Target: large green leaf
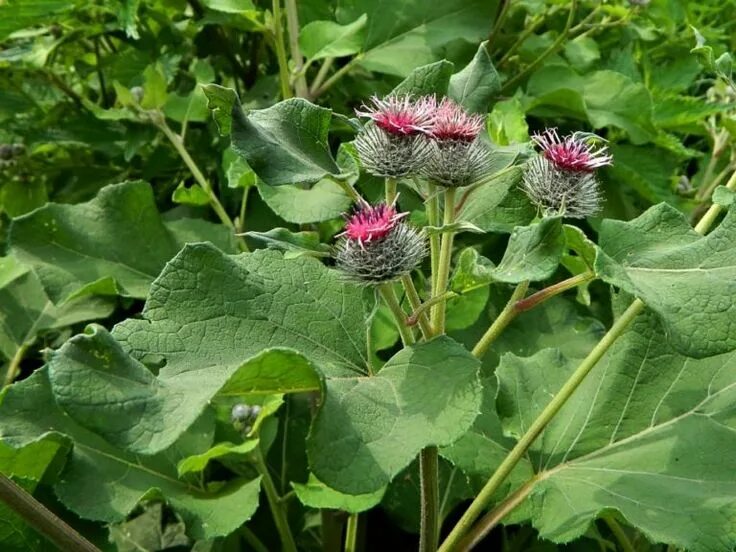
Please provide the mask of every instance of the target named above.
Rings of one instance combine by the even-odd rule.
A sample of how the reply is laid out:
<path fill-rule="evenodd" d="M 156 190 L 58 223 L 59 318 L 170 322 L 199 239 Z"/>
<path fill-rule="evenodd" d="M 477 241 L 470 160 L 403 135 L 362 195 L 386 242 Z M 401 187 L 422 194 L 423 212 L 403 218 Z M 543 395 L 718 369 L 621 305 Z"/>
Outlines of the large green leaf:
<path fill-rule="evenodd" d="M 415 97 L 425 95 L 435 95 L 441 97 L 446 95 L 454 65 L 446 60 L 442 60 L 434 63 L 418 67 L 410 72 L 408 76 L 392 90 L 391 95 L 411 95 Z"/>
<path fill-rule="evenodd" d="M 337 175 L 340 171 L 331 153 L 327 140 L 332 114 L 331 110 L 317 106 L 303 99 L 298 98 L 283 101 L 266 109 L 244 112 L 237 101 L 233 104 L 231 141 L 233 149 L 244 158 L 262 181 L 269 185 L 314 183 L 330 175 Z"/>
<path fill-rule="evenodd" d="M 298 224 L 304 224 L 324 221 L 336 218 L 348 211 L 353 199 L 333 180 L 323 179 L 307 190 L 297 185 L 269 186 L 259 182 L 258 191 L 265 203 L 277 214 L 287 222 Z"/>
<path fill-rule="evenodd" d="M 313 21 L 304 26 L 299 33 L 299 44 L 305 57 L 310 61 L 331 57 L 340 57 L 354 54 L 360 51 L 364 39 L 363 34 L 368 18 L 363 14 L 354 21 L 346 25 L 341 25 L 332 21 Z"/>
<path fill-rule="evenodd" d="M 461 206 L 457 218 L 471 223 L 488 232 L 511 232 L 514 227 L 526 225 L 535 217 L 536 209 L 531 203 L 518 184 L 521 180 L 522 172 L 520 168 L 511 168 L 488 183 L 473 191 Z"/>
<path fill-rule="evenodd" d="M 31 344 L 40 333 L 51 329 L 60 328 L 82 321 L 110 316 L 114 306 L 112 302 L 103 298 L 91 297 L 84 297 L 57 307 L 50 301 L 36 275 L 27 268 L 21 265 L 12 257 L 2 257 L 0 261 L 0 323 L 0 353 L 8 359 L 12 358 L 20 348 Z"/>
<path fill-rule="evenodd" d="M 429 3 L 412 0 L 388 5 L 370 0 L 340 0 L 336 11 L 338 22 L 345 24 L 354 21 L 363 14 L 368 14 L 368 23 L 362 48 L 364 52 L 360 64 L 368 70 L 401 76 L 405 76 L 417 66 L 431 63 L 441 58 L 444 47 L 454 41 L 460 40 L 472 42 L 480 41 L 488 32 L 488 24 L 496 10 L 496 2 L 487 2 L 483 0 L 450 0 L 439 3 Z"/>
<path fill-rule="evenodd" d="M 566 247 L 566 241 L 560 217 L 544 218 L 541 222 L 526 226 L 517 226 L 511 234 L 505 254 L 499 264 L 493 271 L 493 278 L 499 281 L 511 283 L 517 283 L 523 281 L 536 281 L 543 280 L 551 276 L 558 266 Z"/>
<path fill-rule="evenodd" d="M 321 385 L 313 367 L 302 357 L 292 351 L 280 349 L 267 349 L 239 361 L 199 367 L 193 361 L 187 370 L 176 370 L 169 366 L 161 370 L 158 378 L 144 365 L 128 355 L 104 328 L 93 327 L 85 334 L 76 336 L 53 354 L 49 362 L 49 379 L 55 399 L 60 408 L 81 425 L 103 437 L 111 444 L 130 450 L 149 454 L 158 452 L 173 444 L 196 420 L 216 394 L 271 393 L 319 390 Z"/>
<path fill-rule="evenodd" d="M 144 298 L 151 283 L 166 263 L 181 248 L 181 239 L 162 219 L 156 207 L 151 187 L 146 182 L 136 181 L 106 186 L 91 201 L 75 205 L 49 204 L 28 214 L 13 220 L 10 230 L 10 245 L 16 257 L 35 271 L 50 299 L 57 304 L 88 294 L 109 295 L 119 294 L 124 296 Z M 202 222 L 201 226 L 219 235 L 228 233 L 227 229 Z M 193 238 L 190 231 L 186 239 Z"/>
<path fill-rule="evenodd" d="M 330 488 L 320 481 L 311 473 L 306 484 L 292 483 L 295 492 L 300 501 L 305 505 L 312 508 L 340 510 L 351 513 L 355 513 L 370 510 L 382 501 L 386 488 L 382 488 L 372 493 L 353 495 L 341 493 Z"/>
<path fill-rule="evenodd" d="M 324 402 L 313 424 L 308 443 L 308 452 L 312 469 L 321 481 L 337 490 L 351 494 L 371 493 L 381 488 L 412 461 L 421 449 L 429 445 L 449 445 L 465 433 L 478 415 L 481 397 L 481 390 L 478 374 L 480 363 L 464 348 L 450 338 L 441 337 L 402 350 L 389 360 L 376 375 L 333 378 L 327 380 Z"/>
<path fill-rule="evenodd" d="M 736 442 L 733 438 L 736 422 L 733 413 L 736 384 L 736 358 L 733 352 L 700 360 L 679 356 L 667 343 L 664 330 L 654 315 L 642 314 L 629 331 L 608 352 L 531 447 L 530 458 L 539 477 L 531 496 L 534 524 L 544 538 L 564 543 L 582 535 L 592 520 L 604 510 L 618 510 L 628 522 L 643 532 L 652 542 L 662 542 L 695 552 L 730 550 L 736 545 L 736 511 L 732 498 L 736 490 Z M 510 354 L 504 356 L 497 372 L 500 382 L 498 406 L 507 433 L 515 436 L 523 432 L 565 381 L 577 364 L 548 348 L 525 360 Z"/>
<path fill-rule="evenodd" d="M 488 41 L 482 43 L 472 61 L 463 69 L 451 77 L 448 90 L 448 96 L 457 102 L 470 112 L 486 114 L 489 109 L 490 102 L 500 90 L 500 78 L 492 62 L 488 47 Z"/>
<path fill-rule="evenodd" d="M 653 207 L 637 218 L 629 222 L 605 220 L 600 228 L 599 245 L 605 255 L 597 255 L 596 270 L 604 280 L 640 298 L 661 317 L 667 332 L 667 339 L 681 353 L 696 357 L 703 357 L 736 349 L 736 336 L 732 330 L 736 320 L 736 309 L 731 298 L 736 294 L 736 216 L 731 210 L 717 228 L 706 237 L 702 237 L 692 229 L 685 217 L 675 209 L 664 203 Z"/>
<path fill-rule="evenodd" d="M 160 496 L 170 503 L 186 522 L 188 534 L 194 538 L 208 538 L 229 534 L 249 518 L 257 508 L 260 483 L 259 478 L 249 481 L 241 479 L 233 480 L 217 490 L 210 491 L 177 479 L 176 462 L 181 457 L 206 450 L 212 438 L 211 421 L 202 427 L 193 427 L 187 437 L 170 449 L 156 456 L 143 457 L 115 448 L 98 436 L 80 426 L 56 406 L 46 369 L 41 369 L 25 380 L 12 386 L 6 393 L 0 406 L 0 438 L 12 447 L 20 447 L 46 439 L 69 441 L 73 449 L 54 489 L 62 504 L 83 518 L 106 522 L 122 521 L 145 498 Z M 102 420 L 114 425 L 117 421 L 108 416 Z"/>

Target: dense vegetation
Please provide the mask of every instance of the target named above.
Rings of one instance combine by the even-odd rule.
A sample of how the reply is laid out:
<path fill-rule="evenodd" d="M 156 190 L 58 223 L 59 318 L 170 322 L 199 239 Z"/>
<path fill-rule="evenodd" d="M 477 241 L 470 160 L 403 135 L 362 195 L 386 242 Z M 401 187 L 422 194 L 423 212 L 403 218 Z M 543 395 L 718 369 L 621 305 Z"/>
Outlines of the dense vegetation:
<path fill-rule="evenodd" d="M 731 55 L 736 49 L 735 0 L 571 0 L 394 0 L 273 0 L 7 0 L 0 3 L 0 350 L 3 380 L 0 413 L 0 549 L 30 551 L 54 549 L 135 551 L 466 550 L 477 544 L 496 550 L 730 551 L 736 547 L 736 360 L 736 216 L 730 210 L 736 188 L 736 87 Z M 580 166 L 551 152 L 574 147 Z"/>

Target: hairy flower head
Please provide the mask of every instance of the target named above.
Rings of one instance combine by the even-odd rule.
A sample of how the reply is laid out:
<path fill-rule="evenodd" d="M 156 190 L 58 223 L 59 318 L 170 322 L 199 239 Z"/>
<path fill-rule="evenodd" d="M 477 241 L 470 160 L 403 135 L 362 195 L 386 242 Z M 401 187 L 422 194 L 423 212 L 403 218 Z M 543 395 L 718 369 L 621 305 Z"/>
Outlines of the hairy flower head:
<path fill-rule="evenodd" d="M 369 125 L 359 133 L 355 140 L 355 146 L 358 152 L 361 163 L 365 170 L 376 176 L 396 178 L 418 173 L 428 160 L 432 152 L 431 142 L 422 134 L 414 135 L 390 134 L 376 125 Z"/>
<path fill-rule="evenodd" d="M 348 218 L 345 231 L 341 234 L 335 247 L 336 264 L 348 280 L 364 285 L 376 285 L 395 280 L 415 269 L 426 255 L 426 243 L 423 235 L 401 220 L 407 213 L 397 213 L 394 207 L 383 204 L 372 206 L 366 204 L 359 207 L 358 211 Z"/>
<path fill-rule="evenodd" d="M 436 108 L 430 134 L 435 140 L 442 141 L 451 141 L 472 142 L 477 138 L 484 126 L 484 117 L 481 115 L 473 115 L 469 114 L 460 106 L 452 100 L 448 98 L 444 98 Z"/>
<path fill-rule="evenodd" d="M 367 243 L 385 237 L 394 227 L 399 220 L 409 213 L 398 213 L 393 205 L 388 205 L 383 203 L 373 206 L 367 203 L 363 203 L 352 215 L 347 218 L 347 222 L 343 234 L 352 240 L 356 240 L 360 243 Z"/>
<path fill-rule="evenodd" d="M 423 175 L 436 183 L 446 187 L 462 187 L 475 183 L 489 170 L 491 159 L 491 153 L 487 145 L 478 138 L 470 142 L 459 140 L 440 141 L 435 143 L 431 155 L 422 171 Z"/>
<path fill-rule="evenodd" d="M 533 135 L 532 140 L 541 148 L 543 156 L 554 164 L 558 169 L 570 171 L 592 172 L 601 167 L 612 165 L 612 156 L 608 155 L 606 146 L 598 147 L 591 143 L 589 134 L 578 132 L 560 138 L 556 130 L 552 128 Z"/>
<path fill-rule="evenodd" d="M 378 128 L 392 135 L 411 136 L 419 134 L 426 134 L 430 132 L 436 109 L 436 99 L 432 96 L 424 96 L 416 100 L 407 94 L 403 96 L 391 96 L 381 99 L 376 96 L 371 97 L 370 105 L 364 104 L 360 110 L 356 110 L 356 114 L 361 117 L 366 117 L 372 120 Z"/>

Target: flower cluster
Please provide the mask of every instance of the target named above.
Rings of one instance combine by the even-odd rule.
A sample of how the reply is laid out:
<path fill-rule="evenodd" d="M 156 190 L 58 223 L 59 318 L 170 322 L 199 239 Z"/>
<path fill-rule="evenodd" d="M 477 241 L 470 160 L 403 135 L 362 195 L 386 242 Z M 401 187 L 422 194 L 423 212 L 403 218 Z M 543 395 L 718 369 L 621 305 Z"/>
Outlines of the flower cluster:
<path fill-rule="evenodd" d="M 472 115 L 447 97 L 438 102 L 434 96 L 426 96 L 413 100 L 408 96 L 391 96 L 385 99 L 372 98 L 370 106 L 365 105 L 355 113 L 372 121 L 358 136 L 355 143 L 362 163 L 365 169 L 376 176 L 396 178 L 416 174 L 421 174 L 441 185 L 449 187 L 457 187 L 469 185 L 482 176 L 488 167 L 490 158 L 490 151 L 478 138 L 484 126 L 484 118 L 480 115 Z"/>
<path fill-rule="evenodd" d="M 612 164 L 612 158 L 607 152 L 607 148 L 596 146 L 593 142 L 597 137 L 593 135 L 579 132 L 560 137 L 555 129 L 547 129 L 545 132 L 533 135 L 532 140 L 541 148 L 541 155 L 534 158 L 528 163 L 522 183 L 522 187 L 532 202 L 546 215 L 562 215 L 574 218 L 583 218 L 596 214 L 600 209 L 601 198 L 600 187 L 595 174 L 597 169 Z"/>
<path fill-rule="evenodd" d="M 416 268 L 426 255 L 426 243 L 423 235 L 401 220 L 408 213 L 398 213 L 393 205 L 380 204 L 372 207 L 364 201 L 348 219 L 345 231 L 340 235 L 336 247 L 335 257 L 337 266 L 351 281 L 366 285 L 376 285 L 394 280 Z"/>

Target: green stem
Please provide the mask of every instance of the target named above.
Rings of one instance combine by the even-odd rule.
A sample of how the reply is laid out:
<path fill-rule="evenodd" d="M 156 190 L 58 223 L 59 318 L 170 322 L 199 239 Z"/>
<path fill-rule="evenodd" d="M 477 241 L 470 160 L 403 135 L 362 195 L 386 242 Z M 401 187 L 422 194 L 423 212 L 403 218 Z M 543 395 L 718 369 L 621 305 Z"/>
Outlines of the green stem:
<path fill-rule="evenodd" d="M 636 299 L 616 321 L 610 329 L 577 368 L 512 449 L 485 485 L 458 522 L 440 548 L 440 552 L 455 551 L 460 540 L 491 501 L 493 496 L 513 469 L 524 456 L 531 445 L 555 415 L 567 401 L 600 359 L 626 329 L 636 316 L 644 309 L 645 305 L 640 299 Z"/>
<path fill-rule="evenodd" d="M 290 78 L 288 64 L 284 42 L 282 19 L 282 13 L 281 0 L 273 0 L 272 4 L 273 20 L 273 36 L 274 46 L 276 53 L 279 70 L 279 76 L 282 99 L 287 99 L 292 97 L 292 93 L 290 85 Z"/>
<path fill-rule="evenodd" d="M 297 97 L 306 98 L 308 95 L 308 90 L 304 73 L 304 59 L 300 50 L 299 41 L 299 34 L 300 30 L 296 0 L 285 0 L 285 5 L 289 38 L 291 58 L 294 65 L 294 84 Z"/>
<path fill-rule="evenodd" d="M 506 51 L 499 61 L 496 66 L 500 67 L 505 64 L 516 51 L 534 32 L 546 19 L 546 14 L 537 14 L 528 26 L 525 27 L 524 31 L 519 34 L 517 39 Z"/>
<path fill-rule="evenodd" d="M 407 319 L 407 325 L 412 326 L 417 324 L 420 315 L 424 314 L 433 306 L 441 302 L 458 296 L 458 293 L 452 291 L 448 291 L 441 295 L 433 297 L 422 303 L 413 311 Z M 430 335 L 435 335 L 433 328 Z M 477 287 L 483 287 L 482 285 Z"/>
<path fill-rule="evenodd" d="M 250 547 L 256 552 L 269 552 L 268 548 L 255 533 L 246 526 L 242 526 L 240 531 L 243 537 Z"/>
<path fill-rule="evenodd" d="M 239 234 L 245 232 L 245 218 L 247 209 L 248 197 L 251 188 L 246 186 L 243 190 L 239 215 L 236 221 L 236 229 Z"/>
<path fill-rule="evenodd" d="M 225 210 L 205 177 L 188 152 L 180 136 L 171 129 L 166 122 L 163 115 L 158 116 L 153 119 L 154 124 L 165 134 L 189 169 L 198 185 L 204 190 L 208 197 L 211 206 L 217 215 L 221 222 L 234 232 L 236 232 L 236 226 Z M 248 248 L 241 236 L 238 243 L 242 251 L 248 251 Z"/>
<path fill-rule="evenodd" d="M 356 56 L 349 62 L 339 69 L 316 90 L 311 94 L 314 100 L 328 90 L 346 74 L 363 58 L 360 54 Z"/>
<path fill-rule="evenodd" d="M 9 363 L 5 376 L 3 387 L 6 387 L 12 384 L 17 377 L 20 371 L 20 365 L 31 343 L 23 343 L 18 348 Z"/>
<path fill-rule="evenodd" d="M 406 314 L 400 304 L 392 283 L 388 282 L 379 286 L 379 291 L 382 297 L 394 316 L 395 322 L 403 343 L 406 346 L 414 344 L 415 340 L 412 330 L 407 326 L 406 319 Z"/>
<path fill-rule="evenodd" d="M 538 477 L 534 477 L 518 489 L 492 510 L 485 515 L 469 532 L 458 545 L 457 552 L 463 552 L 468 551 L 477 546 L 500 521 L 526 499 L 533 489 Z"/>
<path fill-rule="evenodd" d="M 519 313 L 530 310 L 539 304 L 563 292 L 588 282 L 592 281 L 595 277 L 595 273 L 591 271 L 587 271 L 578 275 L 574 276 L 543 289 L 525 298 L 518 301 L 515 306 L 515 310 Z"/>
<path fill-rule="evenodd" d="M 442 236 L 441 246 L 437 270 L 435 295 L 441 295 L 445 293 L 448 285 L 454 236 L 454 232 L 445 232 Z M 454 222 L 456 190 L 455 188 L 446 188 L 444 195 L 444 210 L 443 225 L 447 226 Z M 445 315 L 446 301 L 441 301 L 433 308 L 432 317 L 432 326 L 437 334 L 445 334 Z"/>
<path fill-rule="evenodd" d="M 501 0 L 501 7 L 493 27 L 489 35 L 488 40 L 489 45 L 493 44 L 493 42 L 506 20 L 510 8 L 511 0 Z"/>
<path fill-rule="evenodd" d="M 261 476 L 262 486 L 266 495 L 275 525 L 279 534 L 283 552 L 296 552 L 297 550 L 295 542 L 289 526 L 284 505 L 281 501 L 274 483 L 264 459 L 259 445 L 254 453 L 255 465 L 257 470 Z"/>
<path fill-rule="evenodd" d="M 100 550 L 38 501 L 30 494 L 4 475 L 0 473 L 0 500 L 27 522 L 29 526 L 44 536 L 59 549 L 64 551 L 87 552 L 100 552 Z"/>
<path fill-rule="evenodd" d="M 314 98 L 317 91 L 326 79 L 330 69 L 334 62 L 335 57 L 329 57 L 324 59 L 309 89 L 309 94 L 310 98 Z"/>
<path fill-rule="evenodd" d="M 426 205 L 426 211 L 429 226 L 439 226 L 439 197 L 437 188 L 433 183 L 428 183 L 429 195 Z M 436 283 L 436 276 L 438 273 L 440 245 L 440 234 L 433 233 L 429 238 L 430 248 L 431 269 L 432 279 L 432 296 L 437 296 Z"/>
<path fill-rule="evenodd" d="M 575 14 L 577 6 L 577 0 L 571 0 L 569 14 L 564 28 L 560 34 L 550 47 L 542 53 L 539 57 L 508 81 L 502 87 L 502 93 L 509 91 L 529 74 L 533 71 L 549 56 L 557 51 L 562 45 L 566 39 L 570 30 Z"/>
<path fill-rule="evenodd" d="M 426 313 L 422 308 L 422 302 L 414 283 L 410 274 L 406 274 L 400 279 L 403 285 L 408 299 L 412 309 L 411 317 L 407 321 L 407 325 L 411 326 L 414 323 L 418 323 L 424 339 L 428 339 L 433 335 L 433 331 Z"/>
<path fill-rule="evenodd" d="M 391 205 L 395 202 L 397 195 L 398 184 L 396 178 L 387 177 L 385 181 L 385 201 L 387 205 Z"/>
<path fill-rule="evenodd" d="M 344 552 L 357 552 L 357 541 L 359 522 L 359 513 L 353 513 L 348 518 L 346 526 L 345 543 Z"/>
<path fill-rule="evenodd" d="M 529 281 L 525 281 L 518 284 L 504 308 L 491 325 L 472 350 L 472 354 L 478 358 L 482 358 L 490 346 L 508 325 L 520 312 L 516 307 L 517 304 L 525 295 L 529 285 Z"/>
<path fill-rule="evenodd" d="M 419 552 L 436 552 L 439 538 L 439 490 L 438 467 L 438 450 L 436 446 L 428 446 L 420 452 L 420 471 L 421 515 Z"/>
<path fill-rule="evenodd" d="M 610 513 L 602 516 L 603 521 L 605 522 L 620 545 L 623 551 L 624 552 L 636 552 L 634 547 L 624 530 L 615 518 Z"/>
<path fill-rule="evenodd" d="M 705 234 L 717 218 L 723 209 L 722 205 L 713 204 L 703 216 L 696 226 L 695 231 L 701 234 Z M 734 172 L 727 183 L 726 188 L 730 190 L 736 189 L 736 172 Z"/>
<path fill-rule="evenodd" d="M 332 178 L 332 181 L 340 185 L 343 189 L 356 203 L 360 203 L 363 199 L 351 183 L 343 179 L 337 178 Z"/>

